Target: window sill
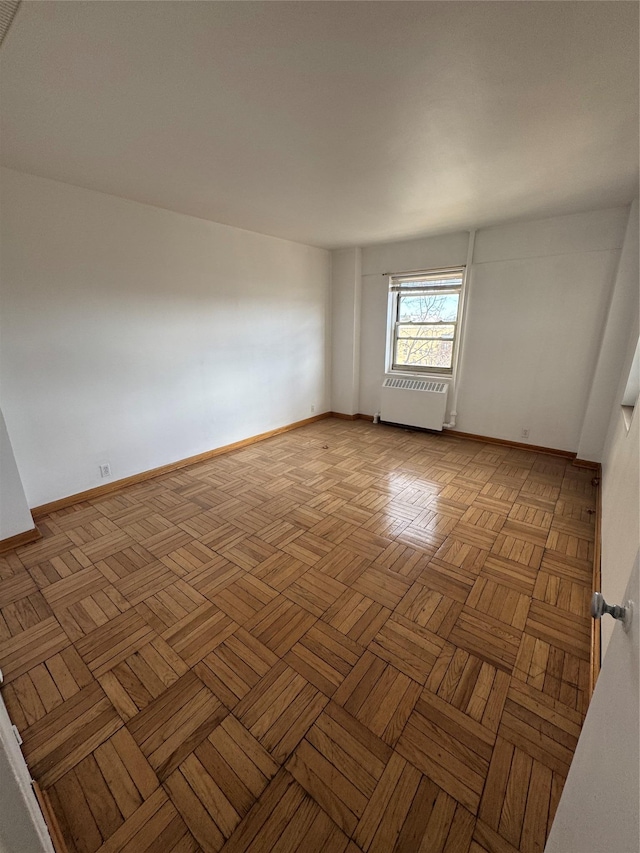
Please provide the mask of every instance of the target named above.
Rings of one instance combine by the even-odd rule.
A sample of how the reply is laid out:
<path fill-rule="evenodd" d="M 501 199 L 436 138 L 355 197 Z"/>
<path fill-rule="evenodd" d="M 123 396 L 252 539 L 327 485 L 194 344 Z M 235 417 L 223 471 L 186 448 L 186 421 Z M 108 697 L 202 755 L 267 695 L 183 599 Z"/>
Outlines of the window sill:
<path fill-rule="evenodd" d="M 432 379 L 442 381 L 448 381 L 452 383 L 454 378 L 451 373 L 437 373 L 391 369 L 387 369 L 385 372 L 385 376 L 394 377 L 404 377 L 427 380 Z"/>

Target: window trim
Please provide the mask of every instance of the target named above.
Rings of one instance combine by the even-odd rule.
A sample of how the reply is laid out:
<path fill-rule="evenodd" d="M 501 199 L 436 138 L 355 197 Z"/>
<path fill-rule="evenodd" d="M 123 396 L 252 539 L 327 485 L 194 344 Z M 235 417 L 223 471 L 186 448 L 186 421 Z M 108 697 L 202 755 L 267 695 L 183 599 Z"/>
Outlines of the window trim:
<path fill-rule="evenodd" d="M 463 315 L 466 298 L 467 265 L 459 265 L 453 267 L 410 271 L 387 274 L 389 291 L 385 368 L 386 373 L 395 374 L 423 376 L 438 376 L 450 380 L 455 377 L 460 353 L 460 342 L 463 332 Z M 396 364 L 395 360 L 397 348 L 397 335 L 398 327 L 409 325 L 445 325 L 454 326 L 454 330 L 451 368 Z M 400 322 L 398 316 L 400 301 L 399 296 L 411 292 L 415 294 L 436 293 L 443 295 L 458 294 L 458 311 L 455 321 L 439 321 L 435 323 L 422 323 Z M 404 292 L 398 280 L 404 278 L 422 276 L 450 275 L 458 273 L 462 280 L 460 285 L 452 287 L 430 287 L 427 283 L 424 288 L 407 288 Z"/>

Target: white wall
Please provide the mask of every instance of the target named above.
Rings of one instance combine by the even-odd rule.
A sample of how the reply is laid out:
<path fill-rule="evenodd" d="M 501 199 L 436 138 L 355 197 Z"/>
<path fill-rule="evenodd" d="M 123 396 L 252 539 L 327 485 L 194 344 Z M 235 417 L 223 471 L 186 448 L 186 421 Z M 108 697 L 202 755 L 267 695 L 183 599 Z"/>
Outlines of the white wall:
<path fill-rule="evenodd" d="M 336 342 L 332 350 L 331 395 L 331 410 L 342 414 L 357 414 L 359 409 L 360 339 L 362 278 L 361 273 L 361 251 L 358 247 L 333 251 L 332 256 L 331 279 L 331 314 L 332 340 Z"/>
<path fill-rule="evenodd" d="M 476 237 L 470 279 L 465 346 L 460 370 L 457 430 L 522 442 L 522 428 L 529 429 L 528 443 L 577 452 L 606 319 L 611 292 L 628 217 L 628 208 L 617 208 L 478 230 Z M 361 343 L 360 410 L 370 415 L 379 409 L 380 388 L 384 374 L 388 281 L 381 273 L 461 264 L 466 262 L 468 235 L 464 232 L 419 240 L 364 248 Z M 603 439 L 605 427 L 601 423 L 595 439 Z"/>
<path fill-rule="evenodd" d="M 578 454 L 579 458 L 601 461 L 605 441 L 614 404 L 620 405 L 620 400 L 617 396 L 630 335 L 633 328 L 637 324 L 639 287 L 638 277 L 639 228 L 638 203 L 636 199 L 630 210 L 623 247 L 620 258 L 597 363 L 579 443 Z"/>
<path fill-rule="evenodd" d="M 630 217 L 616 285 L 616 295 L 620 303 L 610 313 L 611 321 L 625 314 L 629 321 L 626 329 L 620 320 L 620 333 L 624 356 L 621 369 L 611 381 L 614 389 L 614 400 L 609 412 L 610 416 L 602 461 L 602 546 L 601 557 L 602 591 L 608 603 L 621 603 L 636 553 L 640 544 L 640 411 L 640 400 L 635 407 L 632 421 L 628 431 L 622 411 L 621 403 L 640 333 L 640 302 L 638 246 L 638 204 L 636 200 Z M 602 620 L 602 640 L 603 654 L 607 647 L 613 630 L 612 619 Z"/>
<path fill-rule="evenodd" d="M 33 529 L 34 523 L 28 507 L 22 483 L 18 472 L 10 439 L 2 412 L 0 409 L 0 541 Z"/>
<path fill-rule="evenodd" d="M 308 417 L 329 408 L 326 336 L 329 306 L 329 254 L 322 250 L 245 231 L 5 169 L 2 173 L 2 343 L 0 385 L 3 408 L 28 501 L 33 506 L 99 485 L 98 464 L 109 460 L 115 480 Z"/>

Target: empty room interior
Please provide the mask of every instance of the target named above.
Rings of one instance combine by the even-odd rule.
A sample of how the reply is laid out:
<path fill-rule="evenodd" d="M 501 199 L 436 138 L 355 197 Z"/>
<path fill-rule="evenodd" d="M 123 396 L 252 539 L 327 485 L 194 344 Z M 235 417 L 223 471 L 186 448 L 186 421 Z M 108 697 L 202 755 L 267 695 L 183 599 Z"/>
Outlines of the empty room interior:
<path fill-rule="evenodd" d="M 640 319 L 638 183 L 638 2 L 373 2 L 0 0 L 0 853 L 595 853 L 640 850 L 640 415 Z"/>

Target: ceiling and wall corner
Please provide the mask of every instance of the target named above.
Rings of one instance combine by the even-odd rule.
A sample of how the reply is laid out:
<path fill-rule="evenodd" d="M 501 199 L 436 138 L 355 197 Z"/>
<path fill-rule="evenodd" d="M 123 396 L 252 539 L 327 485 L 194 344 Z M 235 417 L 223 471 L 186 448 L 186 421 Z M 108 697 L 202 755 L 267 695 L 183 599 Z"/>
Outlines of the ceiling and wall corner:
<path fill-rule="evenodd" d="M 130 3 L 49 1 L 22 5 L 2 48 L 3 164 L 11 168 L 234 226 L 323 247 L 354 246 L 629 204 L 638 191 L 638 4 L 631 2 L 470 2 Z"/>
<path fill-rule="evenodd" d="M 14 20 L 20 4 L 20 0 L 0 0 L 0 45 L 2 44 Z"/>

